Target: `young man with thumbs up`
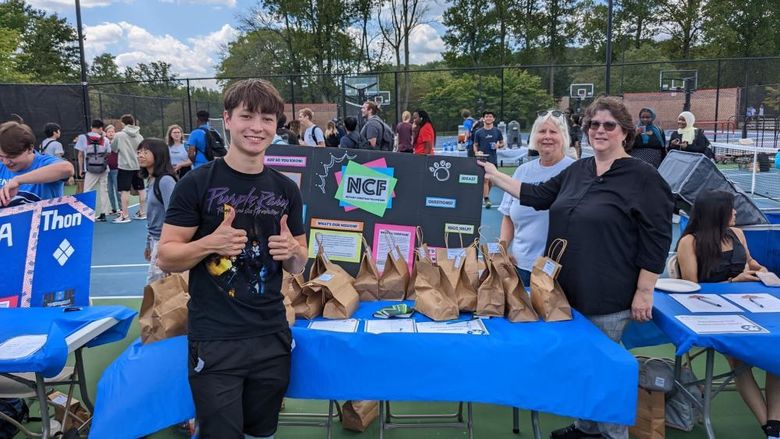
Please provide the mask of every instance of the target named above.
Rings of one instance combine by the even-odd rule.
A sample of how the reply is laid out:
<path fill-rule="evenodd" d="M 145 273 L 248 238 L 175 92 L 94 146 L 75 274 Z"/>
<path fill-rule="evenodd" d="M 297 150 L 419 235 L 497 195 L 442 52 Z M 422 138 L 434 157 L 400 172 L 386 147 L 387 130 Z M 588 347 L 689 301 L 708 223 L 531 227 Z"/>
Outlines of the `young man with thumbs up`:
<path fill-rule="evenodd" d="M 265 152 L 275 136 L 277 118 L 283 114 L 283 101 L 277 90 L 265 80 L 244 80 L 233 84 L 225 91 L 223 119 L 231 140 L 227 155 L 189 172 L 178 184 L 172 195 L 158 248 L 158 265 L 167 272 L 189 271 L 189 377 L 199 425 L 199 437 L 227 439 L 272 438 L 276 430 L 279 412 L 289 379 L 292 337 L 286 321 L 281 288 L 283 269 L 291 273 L 301 273 L 308 262 L 300 191 L 294 182 L 279 172 L 264 166 Z"/>

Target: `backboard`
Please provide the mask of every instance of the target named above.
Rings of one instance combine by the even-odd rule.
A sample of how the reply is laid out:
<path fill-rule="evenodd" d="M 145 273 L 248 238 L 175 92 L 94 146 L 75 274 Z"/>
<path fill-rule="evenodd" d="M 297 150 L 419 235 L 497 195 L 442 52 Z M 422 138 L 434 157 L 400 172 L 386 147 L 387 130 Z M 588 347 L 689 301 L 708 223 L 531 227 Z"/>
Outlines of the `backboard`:
<path fill-rule="evenodd" d="M 373 100 L 377 105 L 381 106 L 390 104 L 391 100 L 391 91 L 379 91 L 375 94 L 367 93 L 367 100 Z"/>
<path fill-rule="evenodd" d="M 377 95 L 379 91 L 378 82 L 378 76 L 374 75 L 359 75 L 357 76 L 349 76 L 345 77 L 344 86 L 344 96 L 357 98 L 362 92 L 367 96 Z"/>
<path fill-rule="evenodd" d="M 687 82 L 690 91 L 696 91 L 698 84 L 698 70 L 666 70 L 660 72 L 659 79 L 659 90 L 662 92 L 680 92 L 685 91 Z"/>
<path fill-rule="evenodd" d="M 594 95 L 594 84 L 590 83 L 583 83 L 579 84 L 570 84 L 570 97 L 580 99 L 592 98 Z"/>

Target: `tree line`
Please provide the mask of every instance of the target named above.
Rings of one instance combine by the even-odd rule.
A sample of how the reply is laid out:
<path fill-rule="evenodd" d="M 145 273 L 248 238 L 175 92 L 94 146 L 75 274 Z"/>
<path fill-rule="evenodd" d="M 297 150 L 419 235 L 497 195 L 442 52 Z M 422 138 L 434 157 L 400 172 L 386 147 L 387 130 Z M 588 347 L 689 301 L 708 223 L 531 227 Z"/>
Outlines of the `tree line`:
<path fill-rule="evenodd" d="M 481 93 L 495 87 L 496 72 L 418 73 L 433 68 L 463 68 L 487 66 L 597 64 L 605 62 L 607 6 L 599 0 L 451 0 L 441 17 L 433 17 L 431 0 L 261 0 L 238 16 L 240 36 L 228 45 L 215 69 L 217 77 L 269 77 L 288 100 L 319 102 L 339 102 L 342 94 L 341 76 L 359 72 L 378 72 L 384 89 L 398 77 L 398 99 L 403 109 L 422 103 L 455 106 L 455 101 L 443 101 L 449 93 L 467 96 L 476 93 L 461 87 L 475 86 L 479 94 L 465 104 L 492 99 Z M 615 62 L 657 61 L 660 68 L 682 68 L 674 61 L 713 58 L 768 56 L 780 54 L 780 2 L 751 0 L 624 0 L 614 2 L 612 58 Z M 64 18 L 33 8 L 23 0 L 7 0 L 0 4 L 0 82 L 75 82 L 79 79 L 76 30 Z M 182 87 L 170 64 L 160 61 L 119 70 L 112 55 L 102 54 L 89 63 L 89 81 L 150 81 L 148 85 L 106 87 L 104 91 L 178 97 Z M 502 70 L 501 80 L 518 84 L 505 101 L 526 98 L 530 85 L 545 99 L 562 94 L 570 82 L 603 82 L 603 69 L 596 67 L 569 68 L 531 69 L 507 78 Z M 413 35 L 423 25 L 440 19 L 445 31 L 443 37 L 445 47 L 440 61 L 420 66 L 411 63 Z M 620 92 L 655 84 L 658 75 L 643 75 L 641 67 L 620 70 Z M 732 81 L 737 81 L 745 72 L 735 70 Z M 466 98 L 454 96 L 459 104 Z"/>

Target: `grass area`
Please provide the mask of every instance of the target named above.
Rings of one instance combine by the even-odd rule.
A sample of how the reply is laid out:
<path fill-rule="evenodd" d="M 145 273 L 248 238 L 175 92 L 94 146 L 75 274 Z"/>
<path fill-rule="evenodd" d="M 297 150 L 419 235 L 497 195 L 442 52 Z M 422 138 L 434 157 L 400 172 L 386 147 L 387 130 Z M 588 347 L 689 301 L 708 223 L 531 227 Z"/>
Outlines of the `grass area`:
<path fill-rule="evenodd" d="M 719 439 L 758 438 L 761 432 L 755 420 L 736 392 L 728 391 L 718 396 L 713 403 L 713 422 Z M 521 436 L 512 434 L 512 411 L 508 407 L 485 404 L 474 404 L 475 437 L 497 439 L 505 438 L 532 437 L 529 411 L 520 411 Z M 105 368 L 138 336 L 140 331 L 136 318 L 126 338 L 122 341 L 85 350 L 85 359 L 90 391 L 94 402 L 97 381 Z M 385 433 L 388 438 L 422 439 L 427 438 L 466 438 L 465 431 L 446 429 L 408 429 L 401 431 L 390 431 Z M 394 413 L 452 413 L 457 405 L 450 403 L 408 403 L 400 402 L 392 404 Z M 301 427 L 280 427 L 277 438 L 321 439 L 325 433 L 321 429 Z M 285 412 L 323 412 L 327 410 L 327 403 L 322 401 L 287 400 Z M 540 417 L 544 438 L 553 430 L 569 424 L 572 420 L 542 413 Z M 378 437 L 378 423 L 376 422 L 363 434 L 343 430 L 337 423 L 334 428 L 334 438 Z M 649 348 L 635 349 L 633 353 L 642 355 L 672 357 L 675 353 L 672 344 Z M 700 426 L 689 433 L 667 429 L 667 437 L 671 439 L 704 439 L 706 435 Z M 140 299 L 101 299 L 93 301 L 95 305 L 122 305 L 137 310 L 140 306 Z M 171 428 L 156 433 L 150 437 L 156 439 L 177 439 L 185 436 Z M 728 367 L 723 356 L 716 356 L 716 371 L 726 371 Z M 703 360 L 695 368 L 696 376 L 703 377 Z M 571 395 L 573 399 L 584 395 Z"/>

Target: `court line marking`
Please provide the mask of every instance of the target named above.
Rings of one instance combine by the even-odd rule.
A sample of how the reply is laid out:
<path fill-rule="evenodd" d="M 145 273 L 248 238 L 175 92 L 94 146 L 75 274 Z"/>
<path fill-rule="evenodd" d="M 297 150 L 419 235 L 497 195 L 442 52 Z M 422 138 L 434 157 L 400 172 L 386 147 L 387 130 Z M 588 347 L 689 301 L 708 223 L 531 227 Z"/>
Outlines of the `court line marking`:
<path fill-rule="evenodd" d="M 142 299 L 144 295 L 125 295 L 123 296 L 98 296 L 90 297 L 90 301 L 99 300 L 107 300 L 114 299 L 118 300 L 133 299 Z"/>
<path fill-rule="evenodd" d="M 126 264 L 104 265 L 92 265 L 91 268 L 93 269 L 100 268 L 98 269 L 107 268 L 130 268 L 143 267 L 147 267 L 150 265 L 147 263 L 143 264 Z"/>

